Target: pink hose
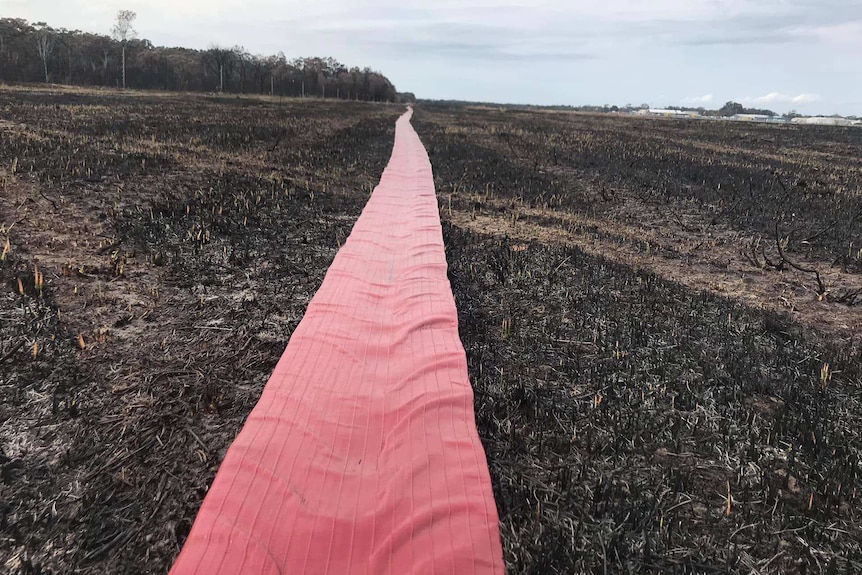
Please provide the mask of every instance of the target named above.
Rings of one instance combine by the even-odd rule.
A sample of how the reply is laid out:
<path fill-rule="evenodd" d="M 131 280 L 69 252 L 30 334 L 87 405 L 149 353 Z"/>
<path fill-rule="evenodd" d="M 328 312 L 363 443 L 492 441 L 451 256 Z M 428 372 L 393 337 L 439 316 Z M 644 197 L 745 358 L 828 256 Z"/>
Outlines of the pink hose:
<path fill-rule="evenodd" d="M 335 259 L 245 425 L 227 453 L 171 574 L 175 575 L 270 574 L 504 574 L 497 516 L 485 455 L 477 433 L 464 350 L 459 338 L 457 312 L 450 286 L 430 162 L 423 145 L 410 124 L 411 110 L 397 121 L 394 151 L 381 181 Z"/>

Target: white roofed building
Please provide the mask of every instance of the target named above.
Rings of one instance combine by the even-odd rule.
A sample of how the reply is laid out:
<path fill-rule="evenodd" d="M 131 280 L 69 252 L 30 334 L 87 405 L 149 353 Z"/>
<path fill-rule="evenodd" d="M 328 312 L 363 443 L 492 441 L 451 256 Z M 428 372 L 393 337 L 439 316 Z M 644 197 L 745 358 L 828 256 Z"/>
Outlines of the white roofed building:
<path fill-rule="evenodd" d="M 854 125 L 854 122 L 845 118 L 839 117 L 797 117 L 792 119 L 792 122 L 796 124 L 816 125 L 837 126 L 849 126 Z"/>

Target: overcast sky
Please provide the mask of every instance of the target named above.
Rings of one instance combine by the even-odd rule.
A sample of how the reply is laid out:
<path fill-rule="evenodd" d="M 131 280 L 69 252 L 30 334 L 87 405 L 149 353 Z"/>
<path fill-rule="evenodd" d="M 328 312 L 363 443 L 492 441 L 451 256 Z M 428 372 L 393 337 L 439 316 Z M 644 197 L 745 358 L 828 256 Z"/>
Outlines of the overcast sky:
<path fill-rule="evenodd" d="M 786 112 L 862 114 L 862 0 L 523 0 L 466 2 L 447 0 L 0 0 L 0 16 L 44 21 L 53 26 L 107 33 L 119 8 L 136 10 L 138 35 L 157 44 L 205 48 L 213 44 L 241 45 L 256 53 L 284 53 L 288 56 L 332 56 L 349 65 L 371 66 L 387 75 L 401 91 L 414 91 L 419 97 L 536 104 L 650 104 L 655 107 L 674 104 L 717 107 L 729 100 Z"/>

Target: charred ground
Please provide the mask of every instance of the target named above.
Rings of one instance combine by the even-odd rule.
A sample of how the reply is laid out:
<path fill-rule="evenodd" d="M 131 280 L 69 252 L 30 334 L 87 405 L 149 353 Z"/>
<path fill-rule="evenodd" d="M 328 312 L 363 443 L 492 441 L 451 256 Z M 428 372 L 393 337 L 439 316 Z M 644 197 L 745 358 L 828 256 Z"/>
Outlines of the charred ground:
<path fill-rule="evenodd" d="M 477 422 L 487 451 L 500 513 L 507 562 L 512 573 L 629 572 L 856 572 L 862 567 L 859 507 L 861 384 L 857 346 L 860 255 L 858 131 L 765 127 L 461 108 L 419 108 L 414 121 L 434 164 L 452 278 L 476 401 Z M 236 434 L 388 160 L 398 107 L 346 103 L 80 91 L 0 89 L 0 245 L 11 242 L 0 268 L 0 468 L 0 566 L 13 573 L 163 573 L 175 557 L 229 442 Z M 778 258 L 780 244 L 788 261 L 818 272 L 826 287 Z"/>
<path fill-rule="evenodd" d="M 618 117 L 457 107 L 425 107 L 413 120 L 431 155 L 444 220 L 451 276 L 476 397 L 477 423 L 487 451 L 500 514 L 507 564 L 514 573 L 851 573 L 862 569 L 862 526 L 859 513 L 862 387 L 858 348 L 859 316 L 853 295 L 859 287 L 861 179 L 855 160 L 862 145 L 862 131 L 781 129 L 716 122 L 667 122 Z M 831 283 L 823 293 L 811 272 L 800 272 L 787 262 L 815 270 Z M 772 238 L 777 223 L 784 263 Z"/>
<path fill-rule="evenodd" d="M 0 92 L 3 242 L 9 237 L 10 249 L 1 265 L 4 304 L 0 310 L 0 429 L 2 476 L 0 487 L 0 571 L 25 574 L 165 572 L 177 554 L 227 446 L 250 411 L 340 244 L 344 241 L 388 159 L 400 106 L 84 92 L 23 92 Z M 36 274 L 45 274 L 41 293 L 36 287 Z"/>

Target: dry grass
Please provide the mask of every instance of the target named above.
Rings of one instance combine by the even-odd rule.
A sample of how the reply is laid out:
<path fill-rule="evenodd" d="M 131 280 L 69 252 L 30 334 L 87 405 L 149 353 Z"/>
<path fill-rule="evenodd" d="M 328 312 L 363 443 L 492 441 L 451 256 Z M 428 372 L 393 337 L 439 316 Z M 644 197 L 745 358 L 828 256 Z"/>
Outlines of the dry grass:
<path fill-rule="evenodd" d="M 800 195 L 795 202 L 819 201 L 825 206 L 852 206 L 858 191 L 846 150 L 826 165 L 826 149 L 859 146 L 858 142 L 841 143 L 845 132 L 788 132 L 795 142 L 776 151 L 773 131 L 702 123 L 658 122 L 583 115 L 420 108 L 415 121 L 432 157 L 446 230 L 448 257 L 477 404 L 477 420 L 491 465 L 508 567 L 514 573 L 721 573 L 854 572 L 862 569 L 862 527 L 859 512 L 862 399 L 859 307 L 839 302 L 836 294 L 859 289 L 859 269 L 852 253 L 833 266 L 828 256 L 841 243 L 789 244 L 795 260 L 820 269 L 831 293 L 820 295 L 813 277 L 787 267 L 781 272 L 748 262 L 750 242 L 759 238 L 768 258 L 777 261 L 777 248 L 757 225 L 775 207 L 776 191 L 715 203 L 713 184 L 757 180 L 782 157 L 781 172 L 818 167 L 820 192 L 831 182 L 846 186 L 816 200 L 798 187 L 810 171 L 787 179 Z M 834 225 L 833 211 L 822 209 L 785 227 L 795 239 Z"/>
<path fill-rule="evenodd" d="M 272 103 L 255 100 L 51 89 L 1 91 L 0 101 L 7 123 L 0 127 L 0 166 L 6 166 L 0 203 L 1 241 L 11 245 L 0 267 L 6 305 L 0 307 L 0 467 L 0 519 L 6 535 L 0 542 L 1 571 L 13 573 L 164 573 L 178 552 L 224 452 L 250 410 L 335 253 L 386 163 L 399 107 L 313 102 Z M 33 264 L 45 278 L 40 294 Z"/>

